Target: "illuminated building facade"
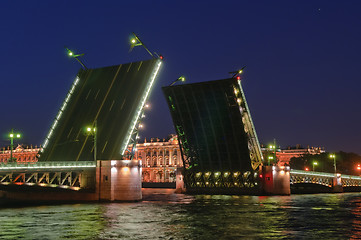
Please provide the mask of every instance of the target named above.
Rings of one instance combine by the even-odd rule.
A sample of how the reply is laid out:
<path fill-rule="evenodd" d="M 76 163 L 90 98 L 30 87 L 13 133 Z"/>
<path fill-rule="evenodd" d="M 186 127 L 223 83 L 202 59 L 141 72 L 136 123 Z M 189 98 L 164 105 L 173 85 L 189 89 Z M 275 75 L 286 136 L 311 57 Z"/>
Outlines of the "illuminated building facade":
<path fill-rule="evenodd" d="M 320 147 L 311 147 L 303 148 L 299 145 L 296 145 L 298 146 L 292 148 L 290 147 L 286 149 L 276 149 L 276 151 L 277 165 L 282 166 L 288 165 L 290 164 L 290 160 L 294 157 L 299 158 L 297 157 L 301 157 L 304 155 L 315 155 L 320 154 L 325 152 L 325 149 Z M 264 157 L 264 159 L 268 159 L 268 156 L 273 156 L 273 151 L 268 148 L 266 148 L 262 147 L 261 149 Z"/>
<path fill-rule="evenodd" d="M 41 150 L 36 145 L 34 149 L 32 146 L 24 148 L 23 146 L 19 145 L 13 150 L 13 158 L 15 158 L 17 163 L 29 163 L 36 162 L 38 161 L 36 157 L 37 153 Z M 11 152 L 10 147 L 6 148 L 8 149 L 3 148 L 1 149 L 0 154 L 0 163 L 7 163 L 10 158 Z"/>
<path fill-rule="evenodd" d="M 176 134 L 171 136 L 169 140 L 151 139 L 150 142 L 146 140 L 142 143 L 138 143 L 136 146 L 137 150 L 134 157 L 137 159 L 142 161 L 142 182 L 175 182 L 176 178 L 176 173 L 177 167 L 182 167 L 183 164 Z"/>
<path fill-rule="evenodd" d="M 324 148 L 318 147 L 306 147 L 308 148 L 304 148 L 288 149 L 281 150 L 278 152 L 276 152 L 277 160 L 279 161 L 279 165 L 289 165 L 291 158 L 296 157 L 301 157 L 304 155 L 315 155 L 320 154 L 325 152 Z"/>

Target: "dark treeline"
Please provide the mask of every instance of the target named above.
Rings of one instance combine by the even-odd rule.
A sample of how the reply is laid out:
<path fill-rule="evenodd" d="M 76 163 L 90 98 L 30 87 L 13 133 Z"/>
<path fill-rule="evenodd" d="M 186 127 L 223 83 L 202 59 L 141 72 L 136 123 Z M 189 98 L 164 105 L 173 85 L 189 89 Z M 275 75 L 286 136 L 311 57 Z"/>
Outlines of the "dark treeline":
<path fill-rule="evenodd" d="M 306 170 L 312 171 L 313 170 L 320 172 L 325 172 L 334 173 L 334 160 L 330 156 L 331 153 L 324 153 L 316 155 L 307 154 L 300 157 L 295 157 L 290 159 L 290 165 L 291 169 Z M 353 153 L 349 153 L 340 151 L 335 153 L 336 163 L 337 172 L 339 173 L 353 175 L 361 175 L 361 156 L 357 154 Z"/>

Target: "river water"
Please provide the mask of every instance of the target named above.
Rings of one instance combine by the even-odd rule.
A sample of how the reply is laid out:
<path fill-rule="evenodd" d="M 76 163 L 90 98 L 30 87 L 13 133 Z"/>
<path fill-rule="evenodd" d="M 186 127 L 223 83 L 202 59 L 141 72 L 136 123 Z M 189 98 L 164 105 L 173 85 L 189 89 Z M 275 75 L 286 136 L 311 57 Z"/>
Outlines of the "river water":
<path fill-rule="evenodd" d="M 361 193 L 323 194 L 316 194 L 262 197 L 256 196 L 194 195 L 173 194 L 170 190 L 161 190 L 147 189 L 144 193 L 144 201 L 135 203 L 70 204 L 64 205 L 40 206 L 9 208 L 0 208 L 0 239 L 198 239 L 341 239 L 361 239 Z"/>

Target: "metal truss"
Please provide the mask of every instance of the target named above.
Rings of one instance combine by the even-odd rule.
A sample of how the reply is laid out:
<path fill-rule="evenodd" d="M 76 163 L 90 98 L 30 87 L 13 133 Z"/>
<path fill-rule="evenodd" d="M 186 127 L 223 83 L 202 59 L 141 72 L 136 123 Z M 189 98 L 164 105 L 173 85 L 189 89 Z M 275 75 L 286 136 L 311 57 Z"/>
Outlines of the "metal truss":
<path fill-rule="evenodd" d="M 306 183 L 323 185 L 329 187 L 333 187 L 335 177 L 342 179 L 341 180 L 342 187 L 356 187 L 361 186 L 361 177 L 359 176 L 346 175 L 338 174 L 336 175 L 332 173 L 316 172 L 305 171 L 299 170 L 291 170 L 290 179 L 290 184 Z"/>
<path fill-rule="evenodd" d="M 345 187 L 361 187 L 361 180 L 359 179 L 357 179 L 349 177 L 343 176 L 341 179 L 342 186 Z"/>
<path fill-rule="evenodd" d="M 53 172 L 49 171 L 47 172 L 18 172 L 0 173 L 0 184 L 5 185 L 24 185 L 33 186 L 48 187 L 52 187 L 65 188 L 75 190 L 79 190 L 81 185 L 81 172 L 70 171 L 60 172 Z"/>
<path fill-rule="evenodd" d="M 187 184 L 186 188 L 234 188 L 242 189 L 249 188 L 253 188 L 258 185 L 256 180 L 257 173 L 253 173 L 249 171 L 243 172 L 198 172 L 186 171 L 185 176 L 184 182 Z"/>
<path fill-rule="evenodd" d="M 244 130 L 247 136 L 248 142 L 249 155 L 250 157 L 251 163 L 253 170 L 255 170 L 261 165 L 263 161 L 263 157 L 258 139 L 255 128 L 253 123 L 248 105 L 245 96 L 244 92 L 241 85 L 241 81 L 239 79 L 238 81 L 238 86 L 234 86 L 234 93 L 237 100 L 242 117 L 243 127 L 244 125 Z"/>
<path fill-rule="evenodd" d="M 333 186 L 333 177 L 320 176 L 312 175 L 305 175 L 291 174 L 290 177 L 290 184 L 298 184 L 302 183 L 315 184 L 331 187 Z"/>
<path fill-rule="evenodd" d="M 188 169 L 193 166 L 193 162 L 192 159 L 196 158 L 195 153 L 194 151 L 190 151 L 189 145 L 182 126 L 180 125 L 176 125 L 176 130 L 178 138 L 179 147 L 180 149 L 183 162 L 185 170 L 186 169 Z"/>

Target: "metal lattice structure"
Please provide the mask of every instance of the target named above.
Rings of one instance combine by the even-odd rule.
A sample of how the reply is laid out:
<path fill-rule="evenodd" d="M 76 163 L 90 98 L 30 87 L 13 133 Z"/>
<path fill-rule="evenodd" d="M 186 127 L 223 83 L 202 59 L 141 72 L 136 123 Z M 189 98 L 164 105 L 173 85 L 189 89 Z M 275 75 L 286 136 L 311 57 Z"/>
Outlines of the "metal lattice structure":
<path fill-rule="evenodd" d="M 341 175 L 341 182 L 343 187 L 361 187 L 361 177 L 359 176 L 343 175 Z"/>
<path fill-rule="evenodd" d="M 356 176 L 339 174 L 328 173 L 322 172 L 317 172 L 297 170 L 291 170 L 290 181 L 290 185 L 297 184 L 313 184 L 322 185 L 330 188 L 334 186 L 335 182 L 335 178 L 339 179 L 341 187 L 361 187 L 361 178 L 360 176 Z"/>
<path fill-rule="evenodd" d="M 290 185 L 304 183 L 311 184 L 315 184 L 322 185 L 328 187 L 332 187 L 333 185 L 334 174 L 323 173 L 319 172 L 312 172 L 297 170 L 291 170 L 290 181 Z"/>
<path fill-rule="evenodd" d="M 220 186 L 224 188 L 234 187 L 241 188 L 255 187 L 254 173 L 261 164 L 263 160 L 255 129 L 252 121 L 251 116 L 240 81 L 235 78 L 229 79 L 182 85 L 163 87 L 163 92 L 167 100 L 179 141 L 181 151 L 185 168 L 185 184 L 188 189 L 193 187 L 216 188 Z M 226 172 L 233 173 L 238 172 L 238 178 L 224 177 Z M 211 172 L 210 179 L 204 177 L 206 172 Z M 222 178 L 215 177 L 215 172 L 219 172 Z M 201 178 L 196 176 L 201 172 Z"/>
<path fill-rule="evenodd" d="M 239 172 L 191 172 L 186 175 L 185 181 L 189 183 L 188 187 L 195 188 L 232 188 L 236 189 L 247 188 L 252 188 L 258 185 L 254 180 L 257 175 L 252 175 L 252 172 L 248 171 L 243 173 Z"/>
<path fill-rule="evenodd" d="M 26 164 L 19 165 L 15 163 L 0 164 L 0 185 L 5 186 L 10 186 L 14 185 L 21 186 L 33 186 L 53 188 L 60 188 L 64 189 L 77 190 L 89 188 L 94 188 L 95 174 L 95 162 L 73 162 L 69 164 L 69 162 L 42 162 L 44 163 Z M 88 181 L 90 177 L 92 180 Z"/>
<path fill-rule="evenodd" d="M 139 121 L 145 102 L 148 97 L 161 65 L 162 61 L 156 57 L 151 60 L 136 62 L 101 68 L 80 70 L 63 103 L 55 119 L 45 140 L 40 154 L 39 161 L 88 161 L 93 159 L 93 152 L 96 148 L 92 137 L 85 133 L 86 126 L 96 127 L 96 136 L 97 159 L 103 160 L 122 159 L 127 153 L 129 144 L 134 144 L 138 130 Z"/>

